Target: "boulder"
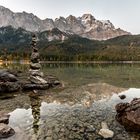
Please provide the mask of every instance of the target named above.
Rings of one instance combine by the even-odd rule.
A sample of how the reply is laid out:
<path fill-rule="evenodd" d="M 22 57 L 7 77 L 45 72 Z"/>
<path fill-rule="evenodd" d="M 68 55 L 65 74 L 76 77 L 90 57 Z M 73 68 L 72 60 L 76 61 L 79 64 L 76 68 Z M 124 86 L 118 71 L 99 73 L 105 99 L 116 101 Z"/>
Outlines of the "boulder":
<path fill-rule="evenodd" d="M 18 81 L 16 76 L 5 70 L 1 70 L 0 73 L 0 81 L 3 82 L 8 82 L 6 81 L 10 82 L 14 82 Z"/>
<path fill-rule="evenodd" d="M 15 133 L 14 129 L 13 129 L 9 126 L 3 123 L 0 123 L 0 139 L 3 138 L 7 138 L 14 135 Z"/>
<path fill-rule="evenodd" d="M 20 89 L 20 84 L 17 82 L 0 82 L 0 93 L 5 93 L 5 92 L 9 93 L 19 91 Z"/>
<path fill-rule="evenodd" d="M 129 103 L 121 103 L 117 104 L 115 108 L 116 108 L 117 113 L 116 118 L 118 122 L 124 126 L 126 130 L 131 131 L 140 132 L 140 98 L 136 98 L 134 99 Z"/>

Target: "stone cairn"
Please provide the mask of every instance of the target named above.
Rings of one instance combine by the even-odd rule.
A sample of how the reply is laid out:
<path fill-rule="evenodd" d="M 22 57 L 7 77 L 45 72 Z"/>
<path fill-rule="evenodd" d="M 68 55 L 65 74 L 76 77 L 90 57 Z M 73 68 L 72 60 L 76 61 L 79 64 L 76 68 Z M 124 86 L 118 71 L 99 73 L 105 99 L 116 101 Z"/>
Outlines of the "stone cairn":
<path fill-rule="evenodd" d="M 32 37 L 32 43 L 31 41 L 32 50 L 31 59 L 30 68 L 29 73 L 30 71 L 30 79 L 31 83 L 38 85 L 36 86 L 41 85 L 46 85 L 47 83 L 47 81 L 43 79 L 43 72 L 41 72 L 41 65 L 39 60 L 39 56 L 38 49 L 36 46 L 37 44 L 37 40 L 36 35 L 33 34 Z"/>

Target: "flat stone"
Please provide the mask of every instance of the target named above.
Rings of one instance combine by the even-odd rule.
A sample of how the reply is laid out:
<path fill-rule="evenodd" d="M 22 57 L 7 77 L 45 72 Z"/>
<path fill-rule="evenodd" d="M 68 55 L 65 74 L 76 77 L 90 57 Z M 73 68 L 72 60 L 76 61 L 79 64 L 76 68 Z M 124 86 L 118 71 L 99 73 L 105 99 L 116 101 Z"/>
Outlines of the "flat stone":
<path fill-rule="evenodd" d="M 41 77 L 39 76 L 30 76 L 30 81 L 35 84 L 47 84 L 48 82 Z"/>
<path fill-rule="evenodd" d="M 34 52 L 38 52 L 38 48 L 34 47 L 32 47 L 33 51 Z"/>
<path fill-rule="evenodd" d="M 31 63 L 30 66 L 31 69 L 40 69 L 41 67 L 40 63 Z"/>
<path fill-rule="evenodd" d="M 62 83 L 58 80 L 55 80 L 53 83 L 53 85 L 57 86 L 55 85 L 60 85 Z"/>
<path fill-rule="evenodd" d="M 47 80 L 48 82 L 52 87 L 55 86 L 62 84 L 61 83 L 58 79 L 57 77 L 51 75 L 47 75 L 45 78 L 46 82 Z"/>
<path fill-rule="evenodd" d="M 38 76 L 43 77 L 44 76 L 43 72 L 40 72 L 40 70 L 34 70 L 30 69 L 29 72 L 32 76 Z"/>
<path fill-rule="evenodd" d="M 25 90 L 44 90 L 49 88 L 49 84 L 37 84 L 27 83 L 23 85 L 22 89 Z"/>
<path fill-rule="evenodd" d="M 9 126 L 3 123 L 0 123 L 0 138 L 7 138 L 14 135 L 15 133 L 14 129 L 13 129 Z"/>

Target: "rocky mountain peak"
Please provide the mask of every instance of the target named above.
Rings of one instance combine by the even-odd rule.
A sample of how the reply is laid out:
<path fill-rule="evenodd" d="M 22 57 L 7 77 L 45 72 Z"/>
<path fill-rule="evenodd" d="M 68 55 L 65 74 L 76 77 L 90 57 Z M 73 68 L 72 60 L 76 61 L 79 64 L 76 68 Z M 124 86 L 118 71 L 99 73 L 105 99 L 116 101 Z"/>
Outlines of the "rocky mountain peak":
<path fill-rule="evenodd" d="M 15 13 L 6 8 L 2 6 L 0 6 L 0 27 L 5 27 L 10 25 L 16 29 L 20 27 L 28 31 L 35 32 L 40 32 L 48 30 L 52 30 L 54 28 L 58 28 L 60 31 L 68 33 L 75 34 L 91 39 L 100 40 L 104 40 L 115 37 L 123 35 L 131 34 L 127 32 L 120 29 L 115 29 L 114 25 L 108 20 L 102 20 L 102 21 L 95 19 L 95 17 L 91 14 L 85 14 L 78 18 L 72 15 L 71 15 L 66 18 L 60 16 L 60 17 L 54 20 L 50 19 L 41 20 L 41 19 L 34 15 L 35 14 L 25 12 L 19 13 Z"/>
<path fill-rule="evenodd" d="M 89 14 L 82 14 L 84 15 L 80 18 L 83 20 L 87 21 L 91 20 L 95 20 L 95 17 L 93 15 Z"/>
<path fill-rule="evenodd" d="M 101 20 L 102 23 L 105 28 L 115 29 L 114 25 L 109 21 L 111 20 Z"/>
<path fill-rule="evenodd" d="M 69 22 L 73 22 L 77 21 L 77 18 L 75 16 L 71 15 L 69 16 L 65 19 Z"/>

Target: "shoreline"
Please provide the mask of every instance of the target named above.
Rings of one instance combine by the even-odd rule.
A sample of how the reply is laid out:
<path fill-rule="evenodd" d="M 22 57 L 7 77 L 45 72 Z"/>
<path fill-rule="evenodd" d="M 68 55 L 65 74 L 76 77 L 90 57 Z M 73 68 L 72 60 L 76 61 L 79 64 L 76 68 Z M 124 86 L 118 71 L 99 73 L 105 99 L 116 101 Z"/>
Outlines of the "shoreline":
<path fill-rule="evenodd" d="M 42 63 L 58 63 L 62 64 L 60 63 L 64 64 L 62 63 L 71 64 L 69 63 L 73 64 L 75 63 L 76 64 L 140 64 L 140 61 L 39 61 Z"/>
<path fill-rule="evenodd" d="M 53 63 L 56 64 L 56 63 L 61 64 L 140 64 L 140 61 L 40 61 L 40 63 L 49 64 Z M 0 65 L 5 64 L 15 64 L 13 63 L 17 64 L 15 63 L 24 64 L 30 64 L 30 61 L 28 60 L 14 60 L 10 61 L 0 61 Z"/>

